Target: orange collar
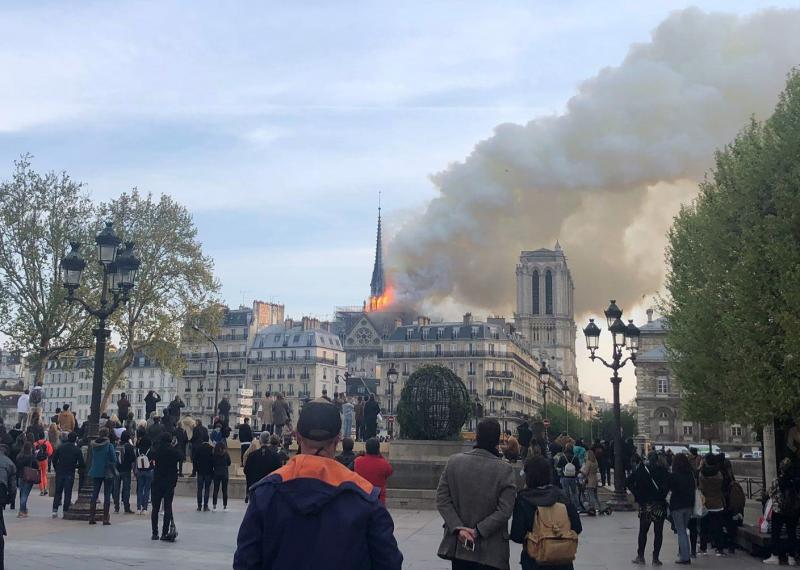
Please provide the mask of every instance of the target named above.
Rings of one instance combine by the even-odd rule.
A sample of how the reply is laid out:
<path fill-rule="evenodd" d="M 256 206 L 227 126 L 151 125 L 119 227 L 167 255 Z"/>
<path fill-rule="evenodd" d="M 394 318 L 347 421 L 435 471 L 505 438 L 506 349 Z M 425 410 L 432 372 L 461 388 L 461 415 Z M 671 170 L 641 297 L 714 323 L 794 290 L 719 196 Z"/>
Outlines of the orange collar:
<path fill-rule="evenodd" d="M 368 494 L 372 493 L 373 485 L 334 459 L 317 456 L 300 454 L 293 457 L 286 465 L 275 471 L 272 475 L 278 475 L 283 482 L 304 478 L 318 479 L 332 486 L 337 487 L 345 483 L 352 483 Z"/>

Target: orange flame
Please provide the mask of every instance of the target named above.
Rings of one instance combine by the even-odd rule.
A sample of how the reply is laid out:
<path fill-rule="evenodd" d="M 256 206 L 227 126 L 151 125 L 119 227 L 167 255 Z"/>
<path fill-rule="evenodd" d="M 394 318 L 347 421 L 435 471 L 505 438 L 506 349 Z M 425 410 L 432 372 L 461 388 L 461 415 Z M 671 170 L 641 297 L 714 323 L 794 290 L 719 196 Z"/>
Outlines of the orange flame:
<path fill-rule="evenodd" d="M 387 308 L 394 302 L 394 288 L 390 285 L 385 288 L 384 294 L 378 297 L 370 297 L 367 307 L 367 312 L 379 311 Z"/>

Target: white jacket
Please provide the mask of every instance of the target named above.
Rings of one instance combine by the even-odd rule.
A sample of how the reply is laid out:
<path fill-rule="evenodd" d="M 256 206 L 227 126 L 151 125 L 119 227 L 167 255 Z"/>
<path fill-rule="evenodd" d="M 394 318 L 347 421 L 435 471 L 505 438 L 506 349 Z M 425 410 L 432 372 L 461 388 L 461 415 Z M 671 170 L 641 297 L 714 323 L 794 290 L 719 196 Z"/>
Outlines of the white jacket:
<path fill-rule="evenodd" d="M 23 393 L 19 398 L 17 402 L 17 409 L 18 413 L 28 413 L 30 410 L 29 395 Z"/>

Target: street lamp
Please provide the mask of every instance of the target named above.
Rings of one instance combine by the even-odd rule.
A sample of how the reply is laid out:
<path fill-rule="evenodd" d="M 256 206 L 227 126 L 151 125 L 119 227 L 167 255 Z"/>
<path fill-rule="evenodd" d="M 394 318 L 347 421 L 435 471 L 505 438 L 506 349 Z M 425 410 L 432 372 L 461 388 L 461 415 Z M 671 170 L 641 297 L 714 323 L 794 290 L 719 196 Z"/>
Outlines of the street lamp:
<path fill-rule="evenodd" d="M 614 371 L 611 380 L 613 387 L 614 439 L 614 487 L 613 497 L 608 505 L 615 510 L 632 510 L 632 505 L 628 502 L 625 487 L 625 480 L 622 447 L 622 432 L 619 386 L 621 379 L 617 371 L 624 367 L 629 360 L 635 365 L 635 359 L 639 346 L 640 332 L 631 319 L 627 327 L 621 320 L 623 312 L 616 304 L 615 300 L 611 300 L 609 306 L 604 312 L 613 340 L 611 364 L 596 354 L 599 343 L 600 329 L 591 318 L 584 332 L 587 348 L 590 354 L 591 361 L 598 360 L 607 367 Z M 623 359 L 623 348 L 627 348 L 631 355 Z"/>
<path fill-rule="evenodd" d="M 577 398 L 577 402 L 579 406 L 580 422 L 580 434 L 582 440 L 585 436 L 585 429 L 583 421 L 583 407 L 584 401 L 581 393 L 579 393 Z"/>
<path fill-rule="evenodd" d="M 568 399 L 569 395 L 569 388 L 566 382 L 567 381 L 563 381 L 563 385 L 562 389 L 564 397 L 565 421 L 565 430 L 568 437 L 569 435 L 568 425 L 569 417 Z"/>
<path fill-rule="evenodd" d="M 140 262 L 133 252 L 133 242 L 127 242 L 123 249 L 119 252 L 122 241 L 114 232 L 112 222 L 106 222 L 105 228 L 95 238 L 98 263 L 103 267 L 103 279 L 99 307 L 94 307 L 76 295 L 87 263 L 80 253 L 80 242 L 70 242 L 71 250 L 61 259 L 60 266 L 63 287 L 67 290 L 67 303 L 78 303 L 90 315 L 98 319 L 98 325 L 93 331 L 96 340 L 90 413 L 87 425 L 86 438 L 91 439 L 98 436 L 106 343 L 111 333 L 106 327 L 107 319 L 122 305 L 128 301 L 134 285 Z M 86 476 L 84 484 L 79 490 L 79 499 L 64 517 L 73 520 L 88 520 L 91 502 L 92 487 L 90 478 Z"/>
<path fill-rule="evenodd" d="M 390 388 L 390 414 L 394 414 L 394 393 L 395 385 L 399 377 L 399 374 L 392 364 L 389 369 L 387 373 L 387 377 Z"/>
<path fill-rule="evenodd" d="M 211 425 L 213 429 L 214 414 L 217 413 L 218 401 L 218 393 L 220 381 L 221 363 L 220 352 L 218 346 L 212 336 L 207 332 L 196 324 L 192 324 L 192 329 L 199 333 L 211 343 L 215 350 L 217 362 L 216 369 L 216 377 L 214 395 L 214 405 L 211 414 Z"/>
<path fill-rule="evenodd" d="M 590 438 L 591 442 L 594 442 L 594 433 L 593 428 L 594 424 L 593 409 L 592 403 L 590 402 L 587 409 L 588 409 L 590 421 Z"/>
<path fill-rule="evenodd" d="M 550 373 L 544 360 L 543 359 L 539 372 L 539 377 L 541 385 L 543 400 L 543 416 L 545 439 L 549 445 L 548 426 L 549 420 L 547 416 L 547 394 L 549 383 L 549 379 Z"/>

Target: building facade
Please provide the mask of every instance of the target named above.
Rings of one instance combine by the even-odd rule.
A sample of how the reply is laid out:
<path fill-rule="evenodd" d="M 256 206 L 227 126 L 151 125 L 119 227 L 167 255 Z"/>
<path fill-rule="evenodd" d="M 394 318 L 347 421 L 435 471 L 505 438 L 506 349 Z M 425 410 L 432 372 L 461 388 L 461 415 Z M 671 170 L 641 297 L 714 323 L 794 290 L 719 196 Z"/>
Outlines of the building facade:
<path fill-rule="evenodd" d="M 516 270 L 516 288 L 517 294 L 515 320 L 516 329 L 525 339 L 529 351 L 539 359 L 546 361 L 551 372 L 569 387 L 568 406 L 573 413 L 578 413 L 577 398 L 580 391 L 576 365 L 576 327 L 574 317 L 574 285 L 565 254 L 557 242 L 553 250 L 543 248 L 532 251 L 522 251 Z"/>
<path fill-rule="evenodd" d="M 324 390 L 330 397 L 336 392 L 346 392 L 344 374 L 346 370 L 346 358 L 340 339 L 337 335 L 321 328 L 318 319 L 305 317 L 298 323 L 288 319 L 284 325 L 275 325 L 259 330 L 254 338 L 248 359 L 248 383 L 246 387 L 254 389 L 256 401 L 266 392 L 273 394 L 283 394 L 287 399 L 295 420 L 302 402 L 322 396 Z"/>
<path fill-rule="evenodd" d="M 426 317 L 419 317 L 416 324 L 399 326 L 383 344 L 383 351 L 379 360 L 384 376 L 381 380 L 382 386 L 391 389 L 385 376 L 389 369 L 394 368 L 400 375 L 394 389 L 394 404 L 396 405 L 406 381 L 413 372 L 425 365 L 437 365 L 449 367 L 464 383 L 473 399 L 483 410 L 484 417 L 496 417 L 505 429 L 515 429 L 524 419 L 539 416 L 541 412 L 541 393 L 539 379 L 539 362 L 529 351 L 523 338 L 513 332 L 501 317 L 483 322 L 475 321 L 468 312 L 461 322 L 432 323 Z"/>
<path fill-rule="evenodd" d="M 735 448 L 748 449 L 757 443 L 751 427 L 743 424 L 726 422 L 705 425 L 685 417 L 682 408 L 683 395 L 679 383 L 671 373 L 665 344 L 668 328 L 665 318 L 654 318 L 652 309 L 647 310 L 647 323 L 641 327 L 640 349 L 636 361 L 636 408 L 639 439 L 654 445 L 665 444 L 691 445 L 697 443 L 707 443 L 710 438 L 714 444 Z"/>

